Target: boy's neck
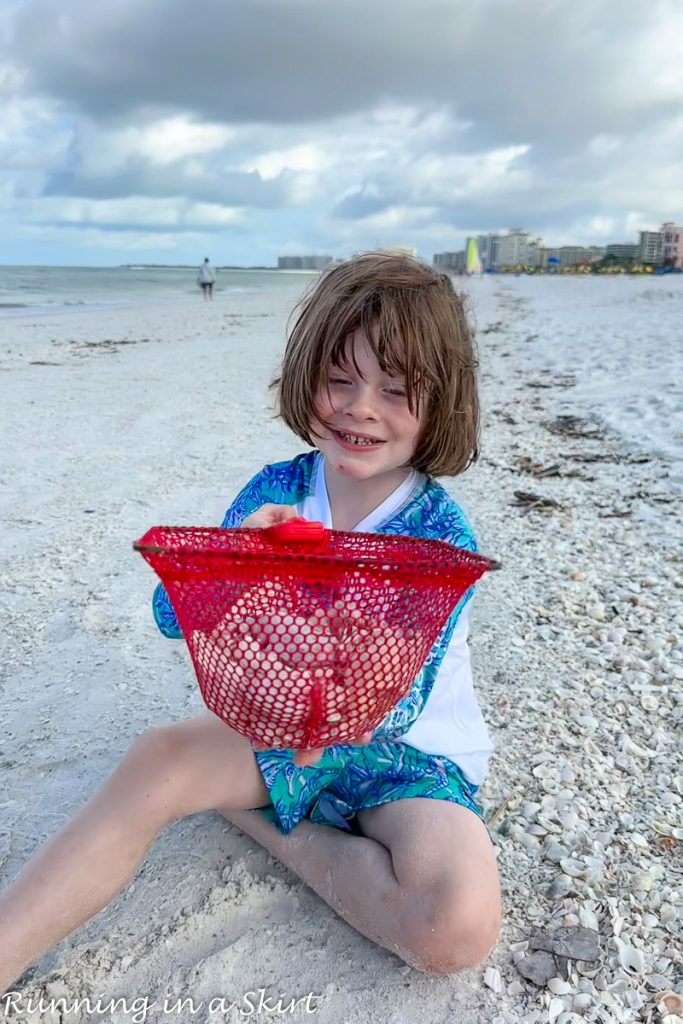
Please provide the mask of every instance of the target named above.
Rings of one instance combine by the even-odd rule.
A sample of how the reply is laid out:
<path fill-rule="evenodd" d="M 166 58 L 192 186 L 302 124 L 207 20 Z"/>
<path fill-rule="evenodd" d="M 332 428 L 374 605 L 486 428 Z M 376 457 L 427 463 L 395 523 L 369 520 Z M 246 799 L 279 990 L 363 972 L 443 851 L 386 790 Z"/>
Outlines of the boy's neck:
<path fill-rule="evenodd" d="M 325 477 L 325 483 L 329 502 L 333 529 L 350 531 L 385 501 L 405 480 L 412 471 L 409 467 L 401 468 L 367 479 L 357 480 L 335 473 L 324 458 L 323 462 Z"/>

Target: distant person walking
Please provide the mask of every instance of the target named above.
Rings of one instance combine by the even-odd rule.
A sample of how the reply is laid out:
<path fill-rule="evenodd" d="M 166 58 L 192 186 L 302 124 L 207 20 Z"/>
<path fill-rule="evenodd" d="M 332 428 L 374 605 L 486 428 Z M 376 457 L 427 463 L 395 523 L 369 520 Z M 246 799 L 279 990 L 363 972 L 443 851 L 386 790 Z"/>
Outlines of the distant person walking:
<path fill-rule="evenodd" d="M 197 276 L 197 283 L 201 288 L 205 302 L 213 299 L 213 289 L 216 279 L 216 274 L 207 257 L 199 268 Z"/>

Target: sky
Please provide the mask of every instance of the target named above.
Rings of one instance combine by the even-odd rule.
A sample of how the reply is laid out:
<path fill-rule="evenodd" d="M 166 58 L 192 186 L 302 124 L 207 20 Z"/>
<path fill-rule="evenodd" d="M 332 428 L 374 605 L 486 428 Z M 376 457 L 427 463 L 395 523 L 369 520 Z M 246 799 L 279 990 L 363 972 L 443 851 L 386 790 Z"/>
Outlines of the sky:
<path fill-rule="evenodd" d="M 86 4 L 79 0 L 0 0 L 0 264 L 103 265 L 126 263 L 198 263 L 206 254 L 220 265 L 274 265 L 281 254 L 322 253 L 343 257 L 361 249 L 395 245 L 414 246 L 423 258 L 462 248 L 466 235 L 522 227 L 552 245 L 637 241 L 637 230 L 683 219 L 683 3 L 679 0 L 236 0 L 114 0 Z"/>

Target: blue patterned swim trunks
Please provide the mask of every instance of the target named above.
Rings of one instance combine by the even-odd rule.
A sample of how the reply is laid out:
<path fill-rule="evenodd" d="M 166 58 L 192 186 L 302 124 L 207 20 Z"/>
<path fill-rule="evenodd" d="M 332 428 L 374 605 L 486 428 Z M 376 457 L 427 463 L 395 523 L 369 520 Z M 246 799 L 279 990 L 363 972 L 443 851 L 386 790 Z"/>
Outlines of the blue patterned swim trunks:
<path fill-rule="evenodd" d="M 483 820 L 483 814 L 475 799 L 477 787 L 469 783 L 457 765 L 447 759 L 424 753 L 403 743 L 379 740 L 364 746 L 339 745 L 327 748 L 316 765 L 302 767 L 294 765 L 292 751 L 254 752 L 271 800 L 271 805 L 262 810 L 284 835 L 304 819 L 353 831 L 352 820 L 360 810 L 407 798 L 427 798 L 445 800 L 468 808 Z"/>

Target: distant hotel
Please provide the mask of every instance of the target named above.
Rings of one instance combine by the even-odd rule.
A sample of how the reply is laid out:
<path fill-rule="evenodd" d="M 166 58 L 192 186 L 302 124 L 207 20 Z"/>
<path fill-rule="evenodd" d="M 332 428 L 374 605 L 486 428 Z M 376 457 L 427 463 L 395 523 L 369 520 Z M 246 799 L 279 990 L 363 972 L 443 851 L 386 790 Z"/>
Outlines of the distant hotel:
<path fill-rule="evenodd" d="M 334 260 L 330 255 L 308 255 L 304 256 L 292 255 L 292 256 L 278 256 L 278 269 L 287 270 L 307 270 L 311 271 L 324 270 L 333 263 L 343 262 L 342 258 Z M 412 246 L 386 246 L 381 250 L 386 253 L 401 254 L 417 257 L 417 249 Z M 354 257 L 360 256 L 369 250 L 359 250 L 353 253 Z"/>
<path fill-rule="evenodd" d="M 474 236 L 477 243 L 483 269 L 511 269 L 517 267 L 532 267 L 542 269 L 588 266 L 606 261 L 671 267 L 683 270 L 683 227 L 666 221 L 658 231 L 641 231 L 638 243 L 611 243 L 605 246 L 562 246 L 553 248 L 543 246 L 542 239 L 533 237 L 521 228 L 512 228 L 505 234 L 491 234 Z M 470 241 L 468 236 L 463 250 L 435 254 L 433 261 L 436 267 L 455 273 L 464 273 L 467 247 Z"/>
<path fill-rule="evenodd" d="M 325 255 L 308 255 L 306 256 L 282 256 L 278 257 L 278 269 L 291 270 L 323 270 L 332 263 L 332 257 Z"/>

